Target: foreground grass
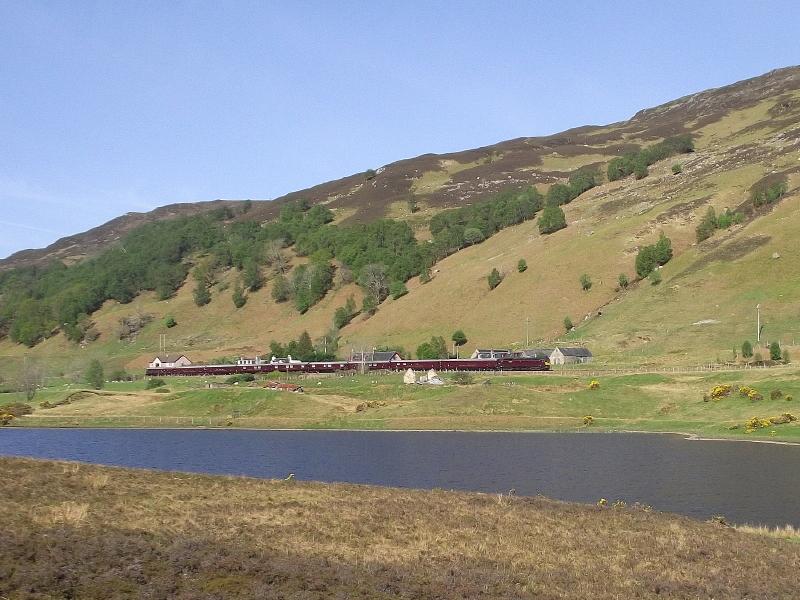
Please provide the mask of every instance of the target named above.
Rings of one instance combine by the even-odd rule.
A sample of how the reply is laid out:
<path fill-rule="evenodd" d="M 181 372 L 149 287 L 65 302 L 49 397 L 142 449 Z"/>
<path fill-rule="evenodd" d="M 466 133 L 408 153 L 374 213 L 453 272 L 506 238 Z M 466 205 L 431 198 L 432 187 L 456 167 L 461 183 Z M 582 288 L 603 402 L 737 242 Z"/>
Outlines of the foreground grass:
<path fill-rule="evenodd" d="M 193 427 L 408 429 L 521 430 L 604 430 L 677 431 L 712 437 L 757 438 L 800 441 L 800 422 L 782 424 L 748 433 L 743 424 L 754 415 L 763 418 L 789 413 L 800 415 L 800 374 L 795 367 L 766 370 L 719 372 L 708 374 L 653 374 L 593 376 L 584 373 L 560 374 L 477 375 L 473 385 L 406 386 L 398 374 L 299 379 L 307 392 L 296 394 L 243 386 L 208 389 L 206 380 L 187 378 L 166 379 L 167 391 L 146 390 L 144 382 L 111 384 L 100 393 L 84 393 L 74 397 L 74 387 L 49 388 L 36 397 L 33 414 L 14 421 L 23 426 Z M 735 390 L 728 398 L 704 403 L 703 398 L 715 384 L 731 384 Z M 741 385 L 754 386 L 764 398 L 754 403 L 735 391 Z M 71 403 L 46 410 L 38 405 L 46 400 L 52 403 L 71 397 Z M 17 394 L 0 394 L 0 404 L 21 399 Z M 600 389 L 590 390 L 587 384 L 593 379 L 599 379 Z M 584 425 L 585 416 L 592 416 L 592 426 Z M 770 397 L 778 389 L 781 397 Z"/>
<path fill-rule="evenodd" d="M 4 482 L 0 505 L 4 520 L 0 533 L 0 596 L 11 599 L 94 598 L 521 598 L 790 598 L 796 597 L 795 575 L 800 565 L 800 544 L 635 508 L 602 508 L 531 498 L 436 491 L 428 492 L 337 484 L 312 484 L 157 472 L 0 457 L 0 476 Z"/>

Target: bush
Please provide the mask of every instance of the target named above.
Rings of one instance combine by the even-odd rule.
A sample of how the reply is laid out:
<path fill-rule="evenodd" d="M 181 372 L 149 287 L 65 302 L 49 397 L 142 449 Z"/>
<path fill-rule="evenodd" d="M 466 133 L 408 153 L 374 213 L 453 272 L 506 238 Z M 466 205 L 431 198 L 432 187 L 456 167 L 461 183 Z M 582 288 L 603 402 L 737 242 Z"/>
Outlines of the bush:
<path fill-rule="evenodd" d="M 367 316 L 373 316 L 377 311 L 378 303 L 374 297 L 370 295 L 365 295 L 362 301 L 362 313 Z"/>
<path fill-rule="evenodd" d="M 782 351 L 782 361 L 785 365 L 790 363 L 790 354 L 787 348 Z"/>
<path fill-rule="evenodd" d="M 680 174 L 682 171 L 682 163 L 675 163 L 671 166 L 671 170 L 674 175 Z"/>
<path fill-rule="evenodd" d="M 274 300 L 279 303 L 287 301 L 291 296 L 292 288 L 287 278 L 283 275 L 279 273 L 274 280 L 271 295 Z"/>
<path fill-rule="evenodd" d="M 394 281 L 389 284 L 389 292 L 391 296 L 395 300 L 407 294 L 408 290 L 404 282 Z"/>
<path fill-rule="evenodd" d="M 468 372 L 456 372 L 451 376 L 451 380 L 456 384 L 461 385 L 470 385 L 474 384 L 474 378 L 472 374 Z"/>
<path fill-rule="evenodd" d="M 247 303 L 247 298 L 244 294 L 244 290 L 241 285 L 237 283 L 232 294 L 232 300 L 234 305 L 237 309 L 242 307 Z"/>
<path fill-rule="evenodd" d="M 566 219 L 563 210 L 558 206 L 549 205 L 544 208 L 538 220 L 538 226 L 541 234 L 550 234 L 566 227 Z"/>
<path fill-rule="evenodd" d="M 172 316 L 167 316 L 164 323 L 167 328 L 171 328 L 176 327 L 177 323 L 176 319 Z"/>
<path fill-rule="evenodd" d="M 770 392 L 770 399 L 773 400 L 778 400 L 782 398 L 783 396 L 783 392 L 779 389 L 775 389 Z"/>
<path fill-rule="evenodd" d="M 662 233 L 657 243 L 652 245 L 648 245 L 641 248 L 638 253 L 635 262 L 636 274 L 641 278 L 647 277 L 657 266 L 662 266 L 671 260 L 673 253 L 672 251 L 671 240 Z"/>
<path fill-rule="evenodd" d="M 662 281 L 662 276 L 660 272 L 661 271 L 655 270 L 650 273 L 648 277 L 651 283 L 651 285 L 659 285 Z"/>
<path fill-rule="evenodd" d="M 502 282 L 503 277 L 498 270 L 494 268 L 487 277 L 487 280 L 490 291 L 494 289 Z"/>
<path fill-rule="evenodd" d="M 563 321 L 563 324 L 566 332 L 568 333 L 574 329 L 574 325 L 569 316 L 566 316 Z"/>
<path fill-rule="evenodd" d="M 111 373 L 110 379 L 111 381 L 118 382 L 129 381 L 133 381 L 133 376 L 129 374 L 123 369 L 118 369 Z"/>
<path fill-rule="evenodd" d="M 618 283 L 620 288 L 622 289 L 626 289 L 629 285 L 629 280 L 626 274 L 622 273 L 621 273 L 618 278 Z"/>
<path fill-rule="evenodd" d="M 255 375 L 248 373 L 243 374 L 236 374 L 229 377 L 225 379 L 225 383 L 228 384 L 242 383 L 255 381 Z"/>
<path fill-rule="evenodd" d="M 727 384 L 720 384 L 715 386 L 710 390 L 709 395 L 712 399 L 717 400 L 727 397 L 732 393 L 733 387 Z"/>
<path fill-rule="evenodd" d="M 636 152 L 612 159 L 609 163 L 607 170 L 608 181 L 614 181 L 634 173 L 637 179 L 647 176 L 647 167 L 672 155 L 691 152 L 695 149 L 690 135 L 686 134 L 669 138 L 663 141 Z"/>
<path fill-rule="evenodd" d="M 753 358 L 753 348 L 750 342 L 746 340 L 742 345 L 741 352 L 743 358 Z"/>
<path fill-rule="evenodd" d="M 10 403 L 0 406 L 0 413 L 10 415 L 16 418 L 33 413 L 31 406 L 27 404 L 16 402 Z"/>
<path fill-rule="evenodd" d="M 600 387 L 600 382 L 597 380 L 591 380 L 589 384 L 588 385 L 588 389 L 593 390 L 599 389 Z"/>
<path fill-rule="evenodd" d="M 770 353 L 770 360 L 775 361 L 780 361 L 782 358 L 782 354 L 780 346 L 777 341 L 773 341 L 770 345 L 769 349 Z"/>
<path fill-rule="evenodd" d="M 165 381 L 160 378 L 152 378 L 148 379 L 145 385 L 145 389 L 148 390 L 161 387 L 165 385 Z"/>
<path fill-rule="evenodd" d="M 589 415 L 587 415 L 583 417 L 583 422 L 584 426 L 590 426 L 593 424 L 594 420 L 593 416 Z"/>
<path fill-rule="evenodd" d="M 579 278 L 580 284 L 583 291 L 588 291 L 592 286 L 592 282 L 588 274 L 583 273 Z"/>
<path fill-rule="evenodd" d="M 443 359 L 448 358 L 448 352 L 444 338 L 437 336 L 433 336 L 429 341 L 422 344 L 416 349 L 417 358 L 423 360 Z"/>
<path fill-rule="evenodd" d="M 211 300 L 211 295 L 209 291 L 204 282 L 198 281 L 195 288 L 193 292 L 193 297 L 195 304 L 199 307 L 207 305 Z"/>
<path fill-rule="evenodd" d="M 524 259 L 520 259 L 517 264 L 517 268 L 519 273 L 522 273 L 526 271 L 528 267 L 526 262 Z"/>

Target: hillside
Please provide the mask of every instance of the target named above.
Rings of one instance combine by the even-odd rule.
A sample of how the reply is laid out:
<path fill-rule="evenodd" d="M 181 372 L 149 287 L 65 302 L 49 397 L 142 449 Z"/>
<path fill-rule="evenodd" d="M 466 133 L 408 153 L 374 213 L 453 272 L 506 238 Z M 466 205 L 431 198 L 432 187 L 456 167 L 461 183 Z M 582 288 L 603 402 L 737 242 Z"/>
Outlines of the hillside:
<path fill-rule="evenodd" d="M 542 193 L 582 167 L 597 167 L 604 175 L 609 161 L 674 135 L 691 133 L 696 152 L 651 164 L 647 176 L 605 181 L 564 206 L 567 228 L 542 236 L 533 220 L 511 226 L 436 263 L 429 284 L 412 277 L 405 297 L 386 300 L 369 319 L 359 316 L 339 332 L 341 353 L 360 346 L 399 345 L 411 351 L 433 334 L 448 338 L 457 327 L 466 331 L 470 345 L 524 346 L 527 317 L 529 338 L 550 344 L 562 334 L 565 315 L 579 326 L 568 337 L 588 342 L 602 362 L 676 364 L 732 360 L 732 348 L 755 338 L 755 304 L 762 304 L 765 340 L 779 340 L 791 350 L 800 324 L 800 303 L 795 292 L 800 269 L 793 252 L 800 209 L 800 68 L 793 67 L 718 89 L 695 94 L 636 114 L 631 120 L 602 127 L 584 127 L 542 138 L 521 138 L 483 148 L 445 155 L 426 155 L 330 182 L 269 202 L 258 202 L 231 221 L 275 219 L 281 208 L 300 198 L 332 209 L 336 224 L 368 223 L 384 216 L 409 223 L 420 241 L 430 238 L 429 219 L 444 208 L 476 204 L 507 188 L 535 185 Z M 237 310 L 230 299 L 238 275 L 234 269 L 220 274 L 209 305 L 198 308 L 193 301 L 191 278 L 167 301 L 148 291 L 125 305 L 110 300 L 91 317 L 101 337 L 80 347 L 58 334 L 28 350 L 5 339 L 0 344 L 8 371 L 25 353 L 46 358 L 56 370 L 79 371 L 90 356 L 113 357 L 113 364 L 139 369 L 158 346 L 158 335 L 168 333 L 169 347 L 198 358 L 266 351 L 270 340 L 286 341 L 306 330 L 317 340 L 330 330 L 334 311 L 352 294 L 360 305 L 362 290 L 352 282 L 335 288 L 302 316 L 289 303 L 277 304 L 271 298 L 272 277 Z M 657 286 L 645 280 L 619 291 L 617 281 L 620 272 L 635 280 L 634 261 L 640 246 L 653 243 L 663 231 L 672 241 L 675 258 L 659 270 L 663 281 Z M 88 244 L 79 236 L 47 252 L 19 253 L 2 264 L 6 268 L 37 261 L 96 253 L 124 231 L 110 224 Z M 698 243 L 694 231 L 709 207 L 741 213 L 743 220 Z M 118 341 L 119 318 L 140 312 L 155 316 L 133 341 Z M 780 180 L 786 181 L 787 192 L 774 203 L 754 207 L 750 191 Z M 497 289 L 489 291 L 485 277 L 494 267 L 507 275 Z M 594 282 L 584 293 L 577 280 L 586 272 Z M 174 315 L 179 325 L 167 331 L 162 324 L 165 315 Z M 413 196 L 421 210 L 409 213 L 408 199 Z M 520 257 L 529 265 L 523 274 L 515 269 Z M 203 205 L 192 205 L 193 214 L 206 209 Z M 293 265 L 307 260 L 294 256 Z M 161 219 L 154 214 L 137 219 Z"/>

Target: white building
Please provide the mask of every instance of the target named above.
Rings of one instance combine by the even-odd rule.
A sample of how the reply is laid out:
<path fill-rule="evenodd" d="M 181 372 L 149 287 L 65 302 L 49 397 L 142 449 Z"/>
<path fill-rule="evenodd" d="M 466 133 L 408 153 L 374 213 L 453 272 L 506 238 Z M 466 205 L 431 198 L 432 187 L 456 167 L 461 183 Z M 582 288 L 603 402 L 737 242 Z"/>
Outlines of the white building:
<path fill-rule="evenodd" d="M 192 362 L 184 355 L 171 355 L 157 355 L 149 364 L 149 368 L 166 368 L 192 366 Z"/>

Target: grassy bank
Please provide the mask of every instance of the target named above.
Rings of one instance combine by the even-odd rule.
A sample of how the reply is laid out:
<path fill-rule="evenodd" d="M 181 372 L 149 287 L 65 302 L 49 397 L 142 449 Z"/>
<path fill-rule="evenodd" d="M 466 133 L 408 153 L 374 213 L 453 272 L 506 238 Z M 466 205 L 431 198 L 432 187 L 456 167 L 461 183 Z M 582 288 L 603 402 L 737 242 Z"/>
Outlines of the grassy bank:
<path fill-rule="evenodd" d="M 797 368 L 778 369 L 687 374 L 592 375 L 588 373 L 519 375 L 476 375 L 472 385 L 406 386 L 398 374 L 296 379 L 306 387 L 303 394 L 267 390 L 262 387 L 232 386 L 208 389 L 208 380 L 189 378 L 166 379 L 166 389 L 146 390 L 144 382 L 110 384 L 99 392 L 83 391 L 68 385 L 46 388 L 32 401 L 33 413 L 12 422 L 19 426 L 182 427 L 321 428 L 381 429 L 548 430 L 618 430 L 690 432 L 701 436 L 800 440 L 800 424 L 794 421 L 749 431 L 745 423 L 753 417 L 766 419 L 787 413 L 800 415 L 800 379 Z M 704 402 L 704 396 L 720 383 L 732 386 L 730 396 Z M 754 401 L 739 394 L 739 386 L 754 387 L 763 398 Z M 0 404 L 25 400 L 19 394 L 0 394 Z M 42 409 L 43 402 L 54 404 L 69 399 L 69 403 Z M 597 380 L 600 388 L 589 389 L 590 381 Z"/>
<path fill-rule="evenodd" d="M 168 597 L 173 598 L 651 598 L 795 598 L 795 574 L 800 565 L 800 544 L 638 508 L 592 507 L 536 498 L 274 481 L 155 472 L 0 457 L 0 475 L 4 483 L 0 506 L 5 521 L 0 532 L 0 595 L 11 599 Z"/>

